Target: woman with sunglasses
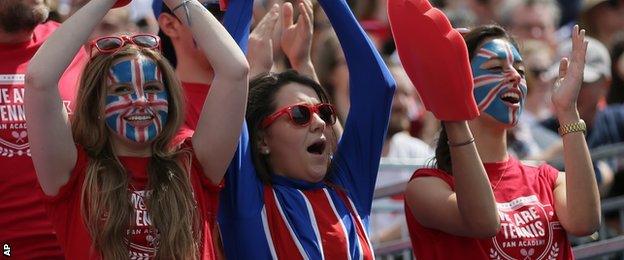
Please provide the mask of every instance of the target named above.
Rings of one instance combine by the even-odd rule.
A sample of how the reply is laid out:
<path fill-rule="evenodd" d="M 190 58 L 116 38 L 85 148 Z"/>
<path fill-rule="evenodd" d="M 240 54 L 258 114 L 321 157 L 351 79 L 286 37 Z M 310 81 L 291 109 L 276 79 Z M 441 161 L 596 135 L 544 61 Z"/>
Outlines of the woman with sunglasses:
<path fill-rule="evenodd" d="M 374 187 L 394 90 L 394 82 L 381 58 L 352 14 L 345 0 L 321 0 L 320 3 L 332 23 L 345 52 L 350 72 L 351 110 L 343 134 L 336 148 L 330 141 L 333 134 L 332 126 L 336 121 L 336 113 L 322 87 L 316 82 L 293 71 L 261 75 L 250 82 L 250 92 L 246 117 L 247 126 L 242 133 L 239 148 L 226 175 L 227 186 L 222 190 L 219 217 L 226 257 L 232 259 L 374 259 L 374 254 L 366 232 L 372 203 Z"/>
<path fill-rule="evenodd" d="M 196 130 L 192 137 L 177 145 L 172 141 L 184 119 L 184 97 L 171 65 L 158 53 L 159 42 L 157 36 L 145 35 L 103 37 L 93 42 L 92 56 L 82 74 L 76 106 L 70 126 L 67 113 L 59 99 L 56 84 L 64 69 L 95 26 L 116 1 L 112 0 L 98 0 L 89 2 L 62 25 L 36 54 L 29 67 L 26 82 L 25 106 L 34 163 L 50 217 L 68 259 L 136 259 L 215 259 L 209 220 L 216 210 L 218 194 L 226 168 L 235 150 L 243 121 L 246 102 L 248 65 L 243 54 L 224 28 L 197 0 L 164 0 L 174 12 L 192 31 L 197 43 L 213 65 L 215 77 Z"/>
<path fill-rule="evenodd" d="M 584 236 L 591 234 L 598 228 L 600 221 L 600 201 L 594 172 L 583 133 L 585 129 L 576 107 L 576 99 L 580 89 L 587 45 L 584 31 L 575 26 L 572 36 L 573 52 L 570 61 L 566 58 L 561 60 L 558 80 L 551 99 L 561 126 L 560 131 L 563 141 L 566 173 L 561 172 L 546 164 L 533 166 L 522 163 L 507 153 L 506 132 L 515 126 L 524 107 L 527 90 L 522 59 L 513 40 L 502 27 L 495 26 L 481 26 L 462 35 L 466 45 L 457 42 L 448 44 L 455 49 L 467 48 L 467 57 L 456 57 L 456 59 L 468 58 L 474 82 L 472 93 L 481 115 L 466 122 L 474 138 L 457 139 L 452 136 L 448 126 L 458 122 L 445 121 L 437 144 L 434 168 L 424 168 L 416 170 L 406 189 L 406 216 L 416 259 L 574 259 L 567 235 Z M 442 17 L 435 24 L 450 23 L 442 16 L 430 17 L 426 14 L 438 13 L 424 0 L 390 0 L 389 5 L 389 17 L 402 61 L 406 65 L 412 59 L 423 59 L 406 51 L 405 41 L 412 47 L 424 38 L 414 38 L 414 31 L 430 30 L 425 23 L 408 23 L 415 20 L 402 18 L 426 16 L 431 20 Z M 458 165 L 477 148 L 478 153 L 470 156 L 473 161 L 483 161 L 483 168 L 468 168 Z M 440 73 L 464 74 L 452 66 L 444 65 L 449 70 Z M 432 68 L 420 68 L 428 72 Z"/>

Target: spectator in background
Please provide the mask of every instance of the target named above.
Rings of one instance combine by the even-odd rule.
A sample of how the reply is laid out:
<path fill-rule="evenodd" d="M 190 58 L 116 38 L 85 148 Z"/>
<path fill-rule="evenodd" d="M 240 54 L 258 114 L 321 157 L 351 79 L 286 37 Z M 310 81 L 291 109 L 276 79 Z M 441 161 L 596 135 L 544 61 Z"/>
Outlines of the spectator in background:
<path fill-rule="evenodd" d="M 423 164 L 434 156 L 434 150 L 426 143 L 417 138 L 411 136 L 409 132 L 411 121 L 416 115 L 419 103 L 417 103 L 418 96 L 415 88 L 401 65 L 396 64 L 389 67 L 396 84 L 396 89 L 394 95 L 386 139 L 382 151 L 382 157 L 393 159 L 421 159 Z M 371 215 L 371 240 L 374 244 L 392 241 L 402 238 L 407 238 L 407 233 L 405 219 L 403 212 L 398 211 L 392 212 L 385 211 L 377 213 L 377 211 Z M 385 187 L 396 184 L 402 184 L 407 183 L 414 169 L 404 169 L 399 171 L 395 170 L 380 170 L 377 177 L 376 188 Z M 401 208 L 404 203 L 403 194 L 397 196 L 375 199 L 373 209 L 377 207 L 386 208 Z"/>
<path fill-rule="evenodd" d="M 624 141 L 624 116 L 618 114 L 624 113 L 622 110 L 612 107 L 605 109 L 605 97 L 610 85 L 611 79 L 611 61 L 608 50 L 602 43 L 595 39 L 587 37 L 588 42 L 588 48 L 586 56 L 586 62 L 583 75 L 583 81 L 579 92 L 577 101 L 578 111 L 581 119 L 585 120 L 587 127 L 586 138 L 588 146 L 591 149 L 604 145 Z M 602 191 L 605 191 L 611 183 L 613 178 L 613 172 L 616 166 L 612 163 L 607 164 L 605 161 L 594 162 L 596 177 Z M 570 55 L 572 43 L 569 41 L 560 44 L 558 52 L 559 57 L 566 57 Z M 559 125 L 556 119 L 552 117 L 541 122 L 543 126 L 556 133 Z"/>
<path fill-rule="evenodd" d="M 392 104 L 392 109 L 385 142 L 382 152 L 382 157 L 399 158 L 428 158 L 433 156 L 433 150 L 429 145 L 417 138 L 413 137 L 409 134 L 410 124 L 412 120 L 416 115 L 418 110 L 416 99 L 418 98 L 416 90 L 404 70 L 400 65 L 392 65 L 390 70 L 397 84 Z M 407 181 L 411 172 L 401 181 Z"/>
<path fill-rule="evenodd" d="M 155 0 L 154 5 L 155 16 L 157 16 L 160 29 L 159 34 L 161 40 L 163 55 L 169 60 L 176 70 L 177 75 L 181 82 L 187 98 L 187 112 L 185 126 L 194 130 L 214 76 L 212 66 L 208 61 L 203 52 L 195 42 L 191 30 L 182 23 L 161 0 Z M 220 20 L 242 50 L 246 52 L 253 5 L 251 0 L 230 0 L 227 12 L 221 11 L 219 1 L 201 2 L 216 18 Z"/>
<path fill-rule="evenodd" d="M 587 29 L 588 35 L 595 38 L 604 44 L 610 49 L 612 48 L 614 39 L 618 32 L 624 32 L 624 0 L 584 0 L 582 4 L 581 15 L 581 24 Z"/>
<path fill-rule="evenodd" d="M 340 123 L 344 124 L 348 114 L 350 104 L 349 97 L 349 73 L 344 54 L 340 47 L 336 34 L 331 30 L 326 30 L 320 38 L 316 47 L 317 51 L 313 60 L 314 66 L 318 74 L 319 82 L 327 91 L 337 111 L 337 115 Z"/>
<path fill-rule="evenodd" d="M 557 42 L 555 33 L 560 20 L 561 11 L 555 0 L 506 0 L 501 6 L 499 15 L 501 24 L 517 39 L 520 44 L 529 39 L 541 40 L 549 44 L 551 48 L 556 49 Z"/>
<path fill-rule="evenodd" d="M 587 37 L 588 42 L 588 49 L 586 59 L 586 64 L 584 69 L 582 86 L 577 100 L 580 117 L 585 120 L 588 128 L 587 135 L 588 141 L 592 134 L 595 118 L 601 109 L 604 108 L 604 100 L 610 85 L 611 79 L 611 61 L 609 53 L 607 49 L 602 43 L 595 39 Z M 569 56 L 571 49 L 571 40 L 563 43 L 559 46 L 558 53 L 558 57 L 565 57 Z M 552 117 L 542 122 L 543 125 L 554 132 L 556 132 L 559 126 L 555 119 Z M 588 143 L 591 148 L 591 142 Z"/>
<path fill-rule="evenodd" d="M 549 69 L 555 58 L 554 52 L 545 41 L 529 39 L 524 42 L 521 48 L 524 63 L 526 67 L 526 78 L 528 90 L 525 103 L 525 110 L 521 115 L 517 127 L 513 128 L 508 131 L 508 142 L 509 152 L 520 159 L 531 160 L 544 160 L 548 161 L 560 153 L 561 149 L 561 138 L 556 134 L 540 125 L 539 122 L 552 116 L 552 106 L 550 100 L 552 92 L 552 88 L 553 80 L 549 78 Z"/>
<path fill-rule="evenodd" d="M 477 20 L 475 25 L 481 25 L 495 23 L 499 20 L 497 14 L 497 10 L 499 10 L 500 6 L 505 0 L 467 0 L 468 5 L 470 9 L 474 14 Z"/>
<path fill-rule="evenodd" d="M 26 69 L 31 58 L 47 39 L 60 25 L 54 21 L 46 22 L 49 10 L 44 1 L 2 0 L 0 4 L 0 92 L 4 95 L 0 95 L 0 181 L 0 240 L 0 245 L 7 245 L 3 249 L 9 252 L 13 258 L 20 259 L 29 258 L 52 259 L 63 259 L 63 254 L 44 209 L 40 196 L 36 175 L 32 162 L 23 105 L 24 84 Z M 75 89 L 81 67 L 79 60 L 86 55 L 82 50 L 65 72 L 58 85 L 61 98 L 67 112 L 72 114 Z"/>
<path fill-rule="evenodd" d="M 130 12 L 128 8 L 117 8 L 109 11 L 104 17 L 98 26 L 97 25 L 90 37 L 91 40 L 104 36 L 112 35 L 116 33 L 122 32 L 127 33 L 135 33 L 139 30 L 137 26 L 130 18 Z"/>

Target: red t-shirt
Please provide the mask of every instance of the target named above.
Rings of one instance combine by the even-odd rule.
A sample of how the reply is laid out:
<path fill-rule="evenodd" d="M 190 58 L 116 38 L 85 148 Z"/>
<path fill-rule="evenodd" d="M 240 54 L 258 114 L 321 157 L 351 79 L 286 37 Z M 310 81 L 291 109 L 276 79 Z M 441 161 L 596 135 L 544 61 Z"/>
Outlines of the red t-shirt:
<path fill-rule="evenodd" d="M 185 92 L 186 102 L 186 107 L 185 126 L 190 129 L 195 130 L 204 104 L 210 88 L 210 85 L 198 83 L 182 82 L 182 86 Z"/>
<path fill-rule="evenodd" d="M 555 212 L 553 191 L 559 171 L 546 164 L 536 167 L 524 165 L 514 158 L 504 162 L 484 164 L 491 184 L 495 188 L 494 193 L 500 218 L 501 228 L 496 236 L 488 239 L 477 239 L 452 235 L 420 225 L 406 204 L 406 216 L 415 255 L 417 259 L 565 259 L 574 259 L 566 233 L 561 225 Z M 411 178 L 426 177 L 436 177 L 442 179 L 454 190 L 454 180 L 452 176 L 442 171 L 435 169 L 418 169 Z"/>
<path fill-rule="evenodd" d="M 59 241 L 64 251 L 67 259 L 101 259 L 99 253 L 93 252 L 92 241 L 81 214 L 81 201 L 82 187 L 85 177 L 89 159 L 83 149 L 78 148 L 78 158 L 69 180 L 60 190 L 56 196 L 49 197 L 45 195 L 46 208 L 57 233 Z M 156 252 L 154 247 L 158 242 L 158 234 L 150 231 L 151 221 L 146 207 L 145 200 L 151 194 L 151 190 L 146 190 L 148 183 L 147 165 L 150 158 L 130 157 L 119 157 L 122 164 L 130 174 L 131 184 L 129 188 L 129 198 L 135 210 L 135 214 L 128 232 L 130 240 L 129 255 L 130 259 L 152 259 Z M 218 194 L 223 185 L 215 185 L 204 175 L 201 166 L 194 156 L 190 173 L 191 183 L 199 211 L 200 222 L 202 226 L 202 242 L 200 243 L 201 259 L 216 259 L 212 240 L 212 226 L 215 221 L 218 204 Z M 182 145 L 188 148 L 192 147 L 189 139 Z"/>
<path fill-rule="evenodd" d="M 38 183 L 31 158 L 23 106 L 24 90 L 24 77 L 28 63 L 38 49 L 43 43 L 60 24 L 53 22 L 47 22 L 36 27 L 31 41 L 17 44 L 0 44 L 0 202 L 0 244 L 4 253 L 8 247 L 11 257 L 19 259 L 62 259 L 62 253 L 51 225 L 46 215 L 38 191 Z M 61 96 L 65 107 L 71 112 L 79 75 L 85 61 L 88 57 L 82 49 L 63 76 L 59 85 Z"/>

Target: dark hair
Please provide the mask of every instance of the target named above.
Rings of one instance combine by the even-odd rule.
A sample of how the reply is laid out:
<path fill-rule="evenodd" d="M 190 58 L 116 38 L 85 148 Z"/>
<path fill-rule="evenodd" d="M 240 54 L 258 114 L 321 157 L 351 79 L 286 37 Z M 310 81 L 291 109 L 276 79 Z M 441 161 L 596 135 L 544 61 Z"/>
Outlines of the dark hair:
<path fill-rule="evenodd" d="M 309 87 L 314 90 L 322 103 L 329 103 L 329 97 L 323 87 L 313 80 L 300 74 L 294 70 L 289 70 L 279 73 L 264 73 L 255 77 L 250 81 L 249 94 L 246 113 L 246 119 L 248 126 L 250 137 L 252 159 L 259 178 L 266 184 L 271 183 L 271 175 L 272 169 L 268 162 L 267 157 L 259 152 L 259 143 L 262 138 L 264 130 L 261 127 L 261 122 L 277 109 L 275 100 L 277 93 L 284 86 L 290 83 L 297 83 Z"/>
<path fill-rule="evenodd" d="M 517 45 L 511 36 L 501 27 L 497 25 L 485 25 L 473 29 L 468 33 L 463 35 L 468 50 L 469 58 L 472 59 L 475 55 L 478 46 L 488 39 L 497 38 L 502 38 L 510 41 L 517 49 Z M 452 165 L 449 147 L 448 144 L 448 137 L 443 123 L 439 136 L 435 152 L 435 167 L 452 175 Z"/>

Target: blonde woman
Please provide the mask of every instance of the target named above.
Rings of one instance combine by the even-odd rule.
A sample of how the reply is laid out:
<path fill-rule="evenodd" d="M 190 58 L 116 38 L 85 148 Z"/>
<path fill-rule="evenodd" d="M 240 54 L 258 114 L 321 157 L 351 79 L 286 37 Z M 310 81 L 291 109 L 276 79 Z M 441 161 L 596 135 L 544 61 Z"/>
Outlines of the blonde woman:
<path fill-rule="evenodd" d="M 227 165 L 235 150 L 245 111 L 248 66 L 243 54 L 224 28 L 197 0 L 168 0 L 164 1 L 185 25 L 189 26 L 197 43 L 213 66 L 215 77 L 194 134 L 179 144 L 172 143 L 184 119 L 184 100 L 179 81 L 170 65 L 159 53 L 159 38 L 152 35 L 124 35 L 99 38 L 91 43 L 91 58 L 84 68 L 71 124 L 60 100 L 56 83 L 73 56 L 115 1 L 100 0 L 89 2 L 63 24 L 36 54 L 29 67 L 26 82 L 25 106 L 33 159 L 39 181 L 46 198 L 47 209 L 67 259 L 84 259 L 88 258 L 119 259 L 138 257 L 142 259 L 215 259 L 208 222 L 215 214 L 217 197 Z"/>

